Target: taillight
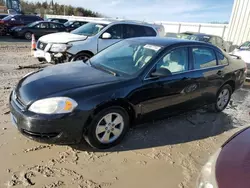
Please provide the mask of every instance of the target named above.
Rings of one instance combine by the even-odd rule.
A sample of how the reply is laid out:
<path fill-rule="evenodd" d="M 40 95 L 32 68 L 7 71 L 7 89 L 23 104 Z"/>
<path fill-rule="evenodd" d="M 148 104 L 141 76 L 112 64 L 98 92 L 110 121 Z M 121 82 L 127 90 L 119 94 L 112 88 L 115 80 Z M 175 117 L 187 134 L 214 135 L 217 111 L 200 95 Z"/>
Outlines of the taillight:
<path fill-rule="evenodd" d="M 0 20 L 0 24 L 4 24 L 4 21 L 2 20 Z"/>
<path fill-rule="evenodd" d="M 247 73 L 247 63 L 245 63 L 245 69 L 244 73 Z"/>

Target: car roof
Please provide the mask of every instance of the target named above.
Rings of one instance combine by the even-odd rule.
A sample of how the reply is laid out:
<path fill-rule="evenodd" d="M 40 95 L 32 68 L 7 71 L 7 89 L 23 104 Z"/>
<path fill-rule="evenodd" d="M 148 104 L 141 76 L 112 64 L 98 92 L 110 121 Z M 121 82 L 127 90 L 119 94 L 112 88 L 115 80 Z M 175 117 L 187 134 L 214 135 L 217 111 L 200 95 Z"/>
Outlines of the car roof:
<path fill-rule="evenodd" d="M 201 45 L 211 47 L 217 49 L 219 49 L 213 45 L 212 45 L 208 43 L 197 41 L 182 39 L 177 38 L 159 37 L 139 37 L 135 38 L 131 38 L 126 40 L 136 41 L 144 43 L 148 43 L 148 44 L 161 46 L 166 47 L 172 45 L 177 45 L 175 44 L 184 45 Z"/>
<path fill-rule="evenodd" d="M 38 23 L 36 24 L 41 23 L 50 23 L 64 25 L 61 23 L 51 21 L 47 21 L 39 20 L 40 21 L 36 21 L 32 23 Z"/>
<path fill-rule="evenodd" d="M 107 24 L 105 25 L 114 24 L 120 24 L 118 23 L 127 24 L 131 24 L 140 25 L 153 27 L 154 26 L 160 26 L 159 24 L 149 23 L 141 21 L 131 20 L 126 20 L 116 19 L 102 18 L 104 19 L 92 20 L 77 20 L 71 19 L 73 20 L 67 20 L 70 21 L 80 21 L 101 24 Z"/>
<path fill-rule="evenodd" d="M 201 36 L 201 37 L 205 36 L 212 37 L 212 36 L 217 37 L 221 37 L 219 36 L 214 35 L 210 34 L 200 33 L 194 33 L 196 34 L 192 34 L 196 36 Z"/>

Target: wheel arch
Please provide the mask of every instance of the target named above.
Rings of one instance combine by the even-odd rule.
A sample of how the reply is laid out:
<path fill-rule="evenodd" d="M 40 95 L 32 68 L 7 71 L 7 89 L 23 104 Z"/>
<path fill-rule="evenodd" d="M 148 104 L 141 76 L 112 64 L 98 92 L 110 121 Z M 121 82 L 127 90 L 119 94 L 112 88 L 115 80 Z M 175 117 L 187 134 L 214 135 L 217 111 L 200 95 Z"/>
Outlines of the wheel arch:
<path fill-rule="evenodd" d="M 221 88 L 226 85 L 230 85 L 232 89 L 232 94 L 235 90 L 235 81 L 233 80 L 228 80 L 228 81 L 224 83 L 221 87 Z"/>
<path fill-rule="evenodd" d="M 94 56 L 94 53 L 88 50 L 85 50 L 81 51 L 76 54 L 75 55 L 75 56 L 81 54 L 82 53 L 86 53 L 92 56 Z"/>
<path fill-rule="evenodd" d="M 130 127 L 134 121 L 136 117 L 136 113 L 135 109 L 132 104 L 131 104 L 127 101 L 123 99 L 113 99 L 115 100 L 108 101 L 104 103 L 99 104 L 92 112 L 88 118 L 85 124 L 84 128 L 84 132 L 86 132 L 93 119 L 93 117 L 101 111 L 107 108 L 114 107 L 119 107 L 126 111 L 129 115 Z"/>

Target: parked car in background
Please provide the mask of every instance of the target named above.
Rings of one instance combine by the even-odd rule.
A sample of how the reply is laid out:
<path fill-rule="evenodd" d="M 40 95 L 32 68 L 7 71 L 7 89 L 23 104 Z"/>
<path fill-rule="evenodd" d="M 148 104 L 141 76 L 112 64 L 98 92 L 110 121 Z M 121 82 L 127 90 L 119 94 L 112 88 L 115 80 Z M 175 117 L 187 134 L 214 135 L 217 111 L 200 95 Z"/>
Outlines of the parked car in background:
<path fill-rule="evenodd" d="M 90 58 L 98 52 L 111 45 L 124 39 L 136 37 L 151 36 L 165 36 L 164 26 L 160 25 L 150 24 L 142 22 L 109 20 L 110 21 L 99 21 L 86 24 L 75 30 L 70 33 L 64 33 L 52 34 L 44 36 L 39 39 L 37 43 L 37 49 L 34 55 L 41 61 L 46 59 L 47 62 L 60 63 L 69 61 L 86 60 Z"/>
<path fill-rule="evenodd" d="M 41 17 L 33 15 L 10 15 L 0 20 L 0 27 L 4 28 L 2 35 L 4 35 L 8 34 L 11 28 L 17 26 L 24 26 L 33 22 L 38 21 L 42 21 L 43 19 Z"/>
<path fill-rule="evenodd" d="M 0 20 L 8 16 L 8 14 L 0 14 Z"/>
<path fill-rule="evenodd" d="M 24 135 L 40 141 L 54 143 L 70 143 L 79 142 L 84 138 L 92 147 L 102 149 L 112 147 L 121 141 L 132 124 L 156 119 L 194 109 L 210 103 L 214 112 L 221 112 L 227 107 L 232 94 L 243 85 L 245 78 L 245 64 L 242 60 L 233 58 L 220 49 L 210 44 L 202 42 L 160 37 L 141 37 L 124 40 L 112 45 L 98 53 L 86 62 L 81 61 L 56 65 L 31 73 L 20 80 L 10 97 L 10 109 L 13 122 Z M 109 33 L 111 27 L 102 30 Z M 142 29 L 149 26 L 142 25 Z"/>
<path fill-rule="evenodd" d="M 230 46 L 228 45 L 226 41 L 224 41 L 221 37 L 213 35 L 206 34 L 202 33 L 196 33 L 198 34 L 194 34 L 187 37 L 187 39 L 191 40 L 195 40 L 205 42 L 210 43 L 220 48 L 226 52 L 230 52 L 229 51 Z"/>
<path fill-rule="evenodd" d="M 186 32 L 178 33 L 177 36 L 177 38 L 186 39 L 188 39 L 188 37 L 197 33 L 198 32 L 192 32 L 188 31 Z"/>
<path fill-rule="evenodd" d="M 49 18 L 45 20 L 48 21 L 60 23 L 64 24 L 65 23 L 69 21 L 67 19 L 57 18 Z"/>
<path fill-rule="evenodd" d="M 34 22 L 25 26 L 15 27 L 13 29 L 12 28 L 10 32 L 13 37 L 24 38 L 28 40 L 31 40 L 32 38 L 32 34 L 34 34 L 36 38 L 39 37 L 49 34 L 54 33 L 61 32 L 65 32 L 66 30 L 65 26 L 62 24 L 54 22 L 40 21 L 36 22 Z"/>
<path fill-rule="evenodd" d="M 245 79 L 250 80 L 250 41 L 247 41 L 245 42 L 241 45 L 235 49 L 233 50 L 235 51 L 231 52 L 231 54 L 241 57 L 242 60 L 246 62 L 247 66 L 247 78 Z"/>
<path fill-rule="evenodd" d="M 65 26 L 67 31 L 70 32 L 82 26 L 83 25 L 84 25 L 89 22 L 85 21 L 66 21 L 68 22 L 64 23 L 64 27 Z"/>
<path fill-rule="evenodd" d="M 178 38 L 178 33 L 167 32 L 165 35 L 165 37 Z"/>
<path fill-rule="evenodd" d="M 198 180 L 197 188 L 250 188 L 250 180 L 249 176 L 250 172 L 249 164 L 250 152 L 250 128 L 248 127 L 243 129 L 235 134 L 225 142 L 222 146 L 209 160 L 202 169 L 201 174 Z"/>

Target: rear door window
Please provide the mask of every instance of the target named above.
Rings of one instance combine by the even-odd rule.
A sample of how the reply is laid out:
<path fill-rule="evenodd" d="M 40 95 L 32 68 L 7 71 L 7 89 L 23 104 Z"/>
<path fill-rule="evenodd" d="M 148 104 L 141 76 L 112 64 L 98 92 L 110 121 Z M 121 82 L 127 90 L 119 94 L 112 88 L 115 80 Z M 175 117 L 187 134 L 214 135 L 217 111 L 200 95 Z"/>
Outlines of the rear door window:
<path fill-rule="evenodd" d="M 196 48 L 192 48 L 193 59 L 194 63 L 194 69 L 199 69 L 213 67 L 217 65 L 217 62 L 215 52 L 211 49 L 202 47 L 198 47 Z"/>
<path fill-rule="evenodd" d="M 49 27 L 48 23 L 41 23 L 39 24 L 38 24 L 34 27 L 37 28 L 41 29 L 45 29 L 49 28 Z"/>
<path fill-rule="evenodd" d="M 61 28 L 59 24 L 55 23 L 51 23 L 49 24 L 51 29 L 56 29 Z"/>
<path fill-rule="evenodd" d="M 145 36 L 145 33 L 144 28 L 137 25 L 129 24 L 125 24 L 123 28 L 123 32 L 124 38 L 130 38 L 142 36 Z"/>

